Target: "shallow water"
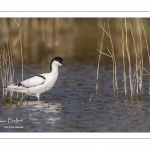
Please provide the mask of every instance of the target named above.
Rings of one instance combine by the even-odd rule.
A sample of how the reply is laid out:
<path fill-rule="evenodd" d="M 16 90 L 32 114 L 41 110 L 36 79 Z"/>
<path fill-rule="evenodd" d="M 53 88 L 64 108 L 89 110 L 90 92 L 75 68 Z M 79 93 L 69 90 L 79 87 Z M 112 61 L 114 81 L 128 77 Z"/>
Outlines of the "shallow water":
<path fill-rule="evenodd" d="M 136 97 L 134 101 L 128 100 L 127 101 L 124 95 L 122 72 L 121 66 L 118 66 L 117 72 L 119 92 L 119 96 L 118 101 L 114 100 L 113 94 L 112 81 L 112 65 L 100 66 L 99 83 L 99 87 L 100 95 L 97 96 L 94 94 L 91 101 L 89 102 L 91 95 L 95 89 L 95 82 L 97 67 L 93 65 L 89 64 L 83 64 L 73 64 L 68 67 L 76 69 L 76 71 L 71 71 L 64 67 L 59 68 L 59 77 L 53 89 L 47 93 L 41 95 L 41 101 L 37 101 L 35 97 L 30 97 L 28 103 L 24 103 L 23 105 L 9 104 L 5 104 L 0 103 L 0 131 L 3 132 L 129 132 L 141 132 L 150 131 L 150 102 L 148 92 L 148 76 L 144 76 L 143 85 L 143 101 L 138 101 Z M 43 66 L 33 65 L 26 65 L 24 69 L 24 79 L 38 73 L 48 72 L 47 68 Z M 21 79 L 21 66 L 15 66 L 15 74 L 17 79 Z M 18 117 L 19 122 L 15 123 L 11 120 L 16 120 Z M 3 93 L 0 93 L 1 98 Z M 49 104 L 46 102 L 50 102 Z M 129 87 L 129 81 L 128 84 Z"/>

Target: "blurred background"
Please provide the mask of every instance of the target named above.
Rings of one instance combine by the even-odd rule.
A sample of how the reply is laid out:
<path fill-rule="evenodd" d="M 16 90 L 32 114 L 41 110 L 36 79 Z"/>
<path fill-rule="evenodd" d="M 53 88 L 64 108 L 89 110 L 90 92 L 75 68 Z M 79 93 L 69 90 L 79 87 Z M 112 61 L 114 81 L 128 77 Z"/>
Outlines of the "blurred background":
<path fill-rule="evenodd" d="M 121 43 L 122 31 L 122 24 L 124 27 L 124 19 L 118 18 L 113 18 L 109 19 L 105 18 L 20 18 L 20 26 L 22 43 L 23 53 L 23 57 L 24 63 L 37 63 L 48 64 L 53 57 L 58 56 L 63 57 L 64 61 L 69 63 L 77 61 L 80 62 L 97 62 L 99 52 L 96 50 L 101 48 L 100 47 L 102 36 L 103 31 L 101 27 L 105 26 L 105 30 L 108 32 L 107 21 L 109 21 L 110 30 L 113 42 L 116 59 L 122 59 Z M 0 18 L 0 46 L 2 47 L 4 43 L 9 40 L 11 47 L 12 54 L 14 63 L 21 63 L 20 46 L 19 34 L 19 30 L 14 18 Z M 143 47 L 143 55 L 145 55 L 145 59 L 147 59 L 147 49 L 143 46 L 146 46 L 143 29 L 142 30 L 141 19 L 137 18 L 131 18 L 127 20 L 128 44 L 130 51 L 131 55 L 135 55 L 134 52 L 134 47 L 130 29 L 128 21 L 130 21 L 132 28 L 138 52 L 140 51 L 140 41 L 139 34 L 141 34 Z M 110 38 L 105 33 L 102 50 L 103 51 L 108 54 L 107 47 L 111 50 L 111 45 Z M 146 18 L 142 18 L 143 23 L 147 37 L 147 39 L 150 35 L 150 19 Z M 112 60 L 108 57 L 104 55 L 101 59 L 101 63 L 106 63 Z M 16 18 L 16 21 L 19 22 L 19 18 Z M 149 39 L 148 42 L 149 45 Z"/>

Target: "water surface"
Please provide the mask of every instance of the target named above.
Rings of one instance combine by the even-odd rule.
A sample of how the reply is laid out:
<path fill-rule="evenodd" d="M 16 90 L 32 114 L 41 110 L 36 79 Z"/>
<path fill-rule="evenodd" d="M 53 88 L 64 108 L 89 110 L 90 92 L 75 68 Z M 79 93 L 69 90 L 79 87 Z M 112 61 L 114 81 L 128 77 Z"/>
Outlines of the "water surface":
<path fill-rule="evenodd" d="M 135 96 L 135 101 L 127 100 L 125 99 L 122 79 L 122 70 L 121 66 L 118 66 L 117 72 L 119 92 L 119 96 L 118 101 L 114 100 L 113 94 L 112 81 L 112 65 L 100 66 L 99 81 L 99 89 L 100 93 L 97 97 L 94 93 L 92 99 L 89 103 L 91 95 L 95 89 L 96 75 L 97 67 L 91 64 L 74 63 L 68 67 L 76 69 L 76 71 L 71 71 L 64 67 L 59 67 L 59 77 L 53 89 L 45 94 L 41 95 L 41 101 L 37 101 L 35 97 L 30 97 L 27 106 L 27 103 L 17 105 L 15 104 L 4 104 L 0 103 L 0 131 L 3 132 L 145 132 L 150 131 L 150 102 L 148 92 L 148 76 L 144 76 L 143 85 L 143 100 L 139 101 Z M 35 65 L 26 65 L 24 68 L 24 79 L 36 74 L 50 71 L 49 68 L 43 66 Z M 17 65 L 19 66 L 15 66 L 15 78 L 21 79 L 21 66 Z M 23 121 L 16 123 L 11 122 L 11 119 L 16 121 L 16 118 Z M 2 123 L 2 121 L 8 120 L 9 118 L 10 123 Z M 2 98 L 2 90 L 0 95 Z M 129 81 L 128 84 L 128 91 L 129 89 Z"/>

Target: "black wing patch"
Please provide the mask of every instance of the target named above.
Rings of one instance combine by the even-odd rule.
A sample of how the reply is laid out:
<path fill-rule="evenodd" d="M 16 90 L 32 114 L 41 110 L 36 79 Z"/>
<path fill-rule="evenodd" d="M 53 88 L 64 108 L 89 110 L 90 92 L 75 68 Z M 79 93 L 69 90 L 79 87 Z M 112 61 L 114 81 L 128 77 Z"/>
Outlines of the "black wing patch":
<path fill-rule="evenodd" d="M 13 84 L 19 86 L 23 86 L 20 82 L 15 84 Z"/>
<path fill-rule="evenodd" d="M 44 79 L 45 80 L 47 79 L 43 76 L 41 75 L 35 75 L 38 76 Z"/>

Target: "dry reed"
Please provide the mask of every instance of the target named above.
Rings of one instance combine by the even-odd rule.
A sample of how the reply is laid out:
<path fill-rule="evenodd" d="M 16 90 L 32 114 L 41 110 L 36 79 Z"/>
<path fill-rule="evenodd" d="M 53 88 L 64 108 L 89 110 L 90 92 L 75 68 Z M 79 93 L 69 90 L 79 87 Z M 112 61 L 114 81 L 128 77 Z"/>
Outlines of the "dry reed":
<path fill-rule="evenodd" d="M 127 96 L 127 89 L 126 76 L 126 72 L 125 59 L 125 38 L 123 26 L 123 22 L 121 18 L 122 33 L 121 44 L 122 42 L 122 49 L 123 63 L 123 70 L 124 84 L 124 89 L 126 100 L 128 99 Z"/>
<path fill-rule="evenodd" d="M 118 87 L 117 83 L 116 68 L 116 63 L 114 49 L 113 43 L 111 35 L 109 23 L 109 19 L 107 19 L 107 23 L 108 33 L 105 29 L 105 28 L 100 25 L 102 30 L 103 30 L 103 34 L 105 32 L 108 37 L 109 37 L 111 45 L 111 52 L 107 46 L 107 49 L 109 53 L 109 55 L 103 52 L 101 51 L 103 50 L 99 50 L 99 52 L 103 54 L 112 58 L 113 68 L 113 85 L 114 95 L 114 99 L 117 100 L 118 98 Z"/>
<path fill-rule="evenodd" d="M 18 23 L 14 17 L 14 20 L 16 24 L 18 27 L 19 33 L 20 47 L 21 56 L 22 68 L 22 82 L 23 80 L 23 73 L 24 75 L 23 68 L 23 56 L 22 43 L 21 33 L 20 24 L 20 17 Z M 23 92 L 22 95 L 23 97 Z"/>
<path fill-rule="evenodd" d="M 104 35 L 104 31 L 103 30 L 102 38 L 100 46 L 100 51 L 98 59 L 97 71 L 96 82 L 96 95 L 100 94 L 99 90 L 98 89 L 98 85 L 99 81 L 98 83 L 99 75 L 99 68 L 100 64 L 101 52 L 103 44 Z M 89 103 L 92 99 L 94 93 L 92 93 L 90 98 L 89 101 Z M 105 23 L 104 21 L 104 25 L 105 27 Z M 99 51 L 99 50 L 98 49 L 98 51 Z"/>
<path fill-rule="evenodd" d="M 146 43 L 146 47 L 148 55 L 149 67 L 149 71 L 150 69 L 150 55 L 148 43 L 147 37 L 144 26 L 142 20 L 143 19 L 140 19 L 143 31 Z M 149 95 L 150 93 L 150 75 L 149 77 Z"/>
<path fill-rule="evenodd" d="M 124 18 L 126 19 L 121 19 L 121 40 L 123 67 L 123 71 L 124 91 L 126 99 L 128 99 L 127 96 L 128 91 L 127 88 L 127 81 L 129 77 L 130 97 L 131 98 L 129 99 L 134 100 L 135 92 L 135 90 L 138 98 L 138 100 L 142 100 L 143 88 L 143 68 L 148 74 L 145 75 L 149 75 L 149 71 L 146 70 L 143 66 L 143 45 L 142 47 L 143 43 L 142 34 L 144 34 L 145 41 L 146 45 L 146 49 L 148 54 L 148 60 L 150 65 L 150 54 L 148 45 L 148 41 L 145 29 L 143 24 L 142 19 L 135 19 L 137 24 L 137 29 L 136 27 L 134 32 L 133 29 L 130 19 Z M 104 33 L 109 37 L 111 45 L 111 49 L 110 49 L 107 47 L 109 54 L 108 54 L 104 51 L 102 49 L 98 50 L 100 52 L 99 53 L 112 58 L 113 68 L 113 82 L 114 96 L 116 99 L 116 93 L 118 93 L 117 79 L 116 72 L 117 71 L 116 64 L 115 55 L 112 37 L 111 35 L 109 23 L 109 19 L 107 19 L 107 26 L 108 32 L 104 27 L 100 25 L 101 28 L 103 32 Z M 135 58 L 135 70 L 133 74 L 132 75 L 132 71 L 133 69 L 131 64 Z M 128 39 L 131 38 L 133 43 L 134 55 L 133 54 L 131 47 L 130 45 L 129 47 L 129 42 L 131 45 L 131 40 Z M 125 69 L 128 67 L 129 76 L 127 78 L 126 72 L 127 70 Z M 126 68 L 126 58 L 127 58 L 128 62 L 128 66 Z M 149 78 L 149 93 L 150 91 L 150 76 Z M 137 35 L 136 39 L 135 37 L 135 30 L 137 34 Z M 99 69 L 98 71 L 97 69 L 97 75 L 98 73 Z M 125 55 L 126 52 L 127 56 L 127 57 Z M 137 59 L 140 58 L 140 61 Z M 139 40 L 139 42 L 136 41 Z M 129 35 L 130 33 L 130 37 Z M 139 48 L 138 46 L 139 44 Z"/>
<path fill-rule="evenodd" d="M 132 27 L 130 22 L 130 18 L 129 20 L 129 25 L 131 33 L 131 34 L 133 40 L 133 42 L 135 54 L 136 63 L 135 61 L 136 66 L 135 77 L 136 75 L 136 80 L 134 80 L 134 75 L 133 78 L 134 82 L 133 89 L 133 96 L 134 94 L 135 88 L 135 84 L 137 84 L 136 88 L 136 92 L 138 96 L 138 83 L 139 79 L 138 75 L 137 71 L 138 73 L 138 66 L 137 68 L 138 63 L 137 50 L 135 40 L 133 33 Z"/>
<path fill-rule="evenodd" d="M 130 99 L 133 100 L 134 99 L 133 92 L 133 85 L 132 76 L 131 67 L 131 63 L 130 52 L 128 46 L 128 39 L 127 26 L 127 20 L 125 17 L 125 34 L 126 32 L 125 36 L 125 40 L 127 53 L 129 65 L 129 73 L 130 87 Z"/>
<path fill-rule="evenodd" d="M 7 38 L 3 44 L 1 48 L 0 59 L 0 66 L 1 78 L 3 93 L 3 101 L 4 103 L 8 103 L 12 104 L 13 103 L 18 104 L 18 101 L 13 100 L 13 98 L 12 98 L 14 94 L 13 91 L 13 89 L 11 89 L 10 88 L 9 93 L 6 89 L 7 86 L 13 84 L 14 82 L 14 72 L 13 59 L 11 47 L 10 44 L 11 46 L 9 39 L 9 33 L 7 28 L 7 24 L 4 18 L 4 25 L 3 27 L 5 31 L 5 34 L 3 35 L 7 35 Z M 21 34 L 20 25 L 20 18 L 18 23 L 15 18 L 14 20 L 15 22 L 18 27 L 19 33 L 20 44 L 21 50 L 22 66 L 22 81 L 23 79 L 23 61 L 22 44 Z"/>
<path fill-rule="evenodd" d="M 5 101 L 5 100 L 10 103 L 12 103 L 13 90 L 12 89 L 9 93 L 9 95 L 8 97 L 7 90 L 4 88 L 8 85 L 12 84 L 14 81 L 14 72 L 13 61 L 11 48 L 10 43 L 8 30 L 7 26 L 6 21 L 4 18 L 2 24 L 3 26 L 1 27 L 3 27 L 6 39 L 4 38 L 5 41 L 4 41 L 0 50 L 0 64 L 1 80 L 3 92 L 3 97 L 2 99 L 4 103 Z"/>
<path fill-rule="evenodd" d="M 97 69 L 96 83 L 96 95 L 98 95 L 100 93 L 98 89 L 98 85 L 99 71 L 100 60 L 101 56 L 101 51 L 99 54 L 98 62 Z M 101 50 L 102 51 L 103 42 L 104 36 L 104 30 L 103 30 L 101 43 L 100 48 L 100 52 Z M 105 26 L 105 21 L 104 23 L 104 28 Z"/>
<path fill-rule="evenodd" d="M 142 88 L 143 74 L 143 52 L 142 48 L 143 50 L 142 46 L 143 48 L 142 43 L 142 38 L 141 40 L 142 36 L 141 38 L 142 34 L 141 36 L 142 33 L 140 21 L 141 20 L 137 19 L 138 31 L 139 38 L 140 42 L 140 52 L 141 58 L 139 72 L 140 73 L 139 78 L 139 89 L 140 95 L 138 96 L 141 96 L 143 92 Z"/>

